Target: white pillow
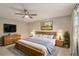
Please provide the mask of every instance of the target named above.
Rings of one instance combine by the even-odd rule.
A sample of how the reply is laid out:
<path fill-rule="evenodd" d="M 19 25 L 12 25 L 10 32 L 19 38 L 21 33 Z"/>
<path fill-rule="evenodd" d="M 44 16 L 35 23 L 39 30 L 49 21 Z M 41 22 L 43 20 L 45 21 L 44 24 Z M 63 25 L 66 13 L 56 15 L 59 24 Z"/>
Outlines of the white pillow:
<path fill-rule="evenodd" d="M 42 34 L 37 34 L 33 37 L 42 37 Z"/>
<path fill-rule="evenodd" d="M 54 35 L 48 35 L 49 40 L 50 39 L 53 39 L 54 37 Z"/>
<path fill-rule="evenodd" d="M 48 35 L 42 35 L 43 38 L 48 38 Z"/>
<path fill-rule="evenodd" d="M 41 36 L 40 37 L 51 39 L 54 39 L 54 35 L 43 35 Z"/>

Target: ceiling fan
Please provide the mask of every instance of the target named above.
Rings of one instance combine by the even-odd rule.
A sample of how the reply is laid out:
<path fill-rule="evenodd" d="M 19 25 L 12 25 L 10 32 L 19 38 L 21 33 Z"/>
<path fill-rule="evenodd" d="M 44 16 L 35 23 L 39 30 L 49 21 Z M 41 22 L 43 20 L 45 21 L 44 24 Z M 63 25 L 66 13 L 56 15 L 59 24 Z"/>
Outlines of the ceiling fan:
<path fill-rule="evenodd" d="M 24 12 L 20 13 L 14 13 L 18 15 L 23 15 L 22 18 L 28 18 L 26 17 L 33 18 L 32 16 L 37 16 L 37 14 L 30 14 L 28 10 L 26 9 L 22 10 Z"/>

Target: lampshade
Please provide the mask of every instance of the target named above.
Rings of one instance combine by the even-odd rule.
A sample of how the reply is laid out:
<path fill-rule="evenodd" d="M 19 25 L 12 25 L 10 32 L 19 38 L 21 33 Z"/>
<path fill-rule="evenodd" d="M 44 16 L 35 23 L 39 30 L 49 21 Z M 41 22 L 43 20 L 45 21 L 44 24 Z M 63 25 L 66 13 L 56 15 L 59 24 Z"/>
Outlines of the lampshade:
<path fill-rule="evenodd" d="M 32 30 L 31 35 L 35 36 L 35 31 L 33 31 Z"/>
<path fill-rule="evenodd" d="M 57 34 L 57 39 L 63 39 L 63 34 L 62 30 L 59 30 Z"/>
<path fill-rule="evenodd" d="M 60 32 L 58 32 L 58 36 L 62 36 L 62 33 Z"/>

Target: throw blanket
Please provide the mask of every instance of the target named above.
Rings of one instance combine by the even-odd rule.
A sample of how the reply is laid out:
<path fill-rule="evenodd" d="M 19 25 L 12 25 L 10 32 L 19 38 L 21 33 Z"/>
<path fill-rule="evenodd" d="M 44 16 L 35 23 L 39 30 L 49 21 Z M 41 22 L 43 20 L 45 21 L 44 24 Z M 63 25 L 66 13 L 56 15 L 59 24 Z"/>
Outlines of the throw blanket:
<path fill-rule="evenodd" d="M 43 45 L 47 48 L 48 52 L 48 54 L 52 55 L 50 54 L 52 54 L 52 50 L 54 50 L 54 46 L 55 47 L 52 42 L 47 41 L 43 38 L 36 37 L 33 37 L 24 39 L 25 40 L 33 42 L 39 44 Z M 43 41 L 43 39 L 44 39 L 44 40 Z"/>

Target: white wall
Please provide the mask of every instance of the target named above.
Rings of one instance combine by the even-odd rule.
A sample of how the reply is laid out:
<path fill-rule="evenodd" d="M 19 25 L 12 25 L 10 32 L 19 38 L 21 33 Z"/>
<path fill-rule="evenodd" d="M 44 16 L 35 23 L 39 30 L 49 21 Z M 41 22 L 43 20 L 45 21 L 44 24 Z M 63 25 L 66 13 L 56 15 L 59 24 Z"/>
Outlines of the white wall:
<path fill-rule="evenodd" d="M 3 18 L 0 18 L 0 38 L 3 34 L 4 35 L 9 33 L 4 33 L 3 24 L 7 23 L 10 24 L 15 24 L 17 27 L 17 32 L 16 33 L 21 35 L 21 37 L 25 37 L 28 36 L 28 24 L 23 21 L 16 20 Z M 13 34 L 13 33 L 12 32 L 12 34 Z"/>
<path fill-rule="evenodd" d="M 70 32 L 71 32 L 71 16 L 66 16 L 57 18 L 49 19 L 51 22 L 53 19 L 53 31 L 58 31 L 62 30 L 63 32 L 67 30 Z M 29 33 L 33 30 L 39 31 L 40 29 L 40 25 L 41 21 L 37 21 L 29 23 L 29 28 L 30 26 L 29 30 Z"/>
<path fill-rule="evenodd" d="M 17 25 L 17 32 L 15 32 L 22 35 L 22 37 L 28 36 L 28 32 L 29 33 L 33 30 L 39 31 L 40 29 L 40 23 L 43 21 L 37 21 L 29 23 L 25 23 L 24 21 L 14 20 L 2 18 L 0 18 L 0 36 L 4 35 L 5 33 L 3 31 L 3 25 L 4 23 L 15 24 Z M 50 19 L 47 20 L 51 20 L 49 21 L 53 20 L 53 31 L 57 31 L 62 30 L 63 32 L 67 30 L 70 31 L 71 31 L 71 17 L 69 16 L 64 16 L 66 17 L 62 17 Z M 45 20 L 44 19 L 44 21 L 45 21 Z"/>

